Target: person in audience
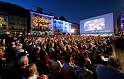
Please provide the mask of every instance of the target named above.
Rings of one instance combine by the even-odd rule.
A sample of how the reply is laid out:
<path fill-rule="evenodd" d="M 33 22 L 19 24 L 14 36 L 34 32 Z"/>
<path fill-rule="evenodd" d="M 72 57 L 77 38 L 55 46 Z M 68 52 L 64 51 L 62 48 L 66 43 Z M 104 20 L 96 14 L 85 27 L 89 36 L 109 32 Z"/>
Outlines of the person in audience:
<path fill-rule="evenodd" d="M 90 64 L 86 62 L 88 62 L 88 61 L 91 62 L 89 61 L 91 60 L 87 59 L 82 55 L 84 54 L 79 53 L 76 57 L 76 59 L 75 57 L 77 67 L 76 67 L 74 72 L 75 76 L 76 79 L 93 79 L 93 72 L 92 71 L 87 69 L 85 66 L 85 64 Z M 86 60 L 87 60 L 87 61 L 86 61 Z"/>
<path fill-rule="evenodd" d="M 61 72 L 60 72 L 63 78 L 64 79 L 74 79 L 74 71 L 73 73 L 74 69 L 70 64 L 69 65 L 71 56 L 69 53 L 65 58 L 63 68 L 61 70 Z"/>
<path fill-rule="evenodd" d="M 120 64 L 119 60 L 113 57 L 112 56 L 109 60 L 107 65 L 97 65 L 96 70 L 97 75 L 97 79 L 124 79 L 124 72 L 123 74 L 120 70 Z"/>
<path fill-rule="evenodd" d="M 115 39 L 110 39 L 113 37 L 109 36 L 82 36 L 74 35 L 76 36 L 70 35 L 64 35 L 44 36 L 45 37 L 39 36 L 41 37 L 30 35 L 26 37 L 23 35 L 20 36 L 20 34 L 14 33 L 13 34 L 9 33 L 4 35 L 0 37 L 1 38 L 0 43 L 0 77 L 3 79 L 25 79 L 23 78 L 30 79 L 58 79 L 107 79 L 123 79 L 123 74 L 119 71 L 121 70 L 119 66 L 118 60 L 109 57 L 111 57 L 113 53 L 113 42 L 118 45 L 121 43 L 117 44 L 116 42 L 119 40 L 112 41 Z M 118 37 L 119 38 L 123 39 L 123 35 Z M 102 60 L 101 57 L 105 57 Z M 112 76 L 114 73 L 114 78 Z M 107 60 L 105 59 L 109 59 L 109 61 Z"/>
<path fill-rule="evenodd" d="M 39 75 L 38 70 L 37 72 L 37 68 L 35 64 L 32 64 L 28 65 L 25 69 L 25 77 L 24 75 L 25 79 L 38 79 Z"/>

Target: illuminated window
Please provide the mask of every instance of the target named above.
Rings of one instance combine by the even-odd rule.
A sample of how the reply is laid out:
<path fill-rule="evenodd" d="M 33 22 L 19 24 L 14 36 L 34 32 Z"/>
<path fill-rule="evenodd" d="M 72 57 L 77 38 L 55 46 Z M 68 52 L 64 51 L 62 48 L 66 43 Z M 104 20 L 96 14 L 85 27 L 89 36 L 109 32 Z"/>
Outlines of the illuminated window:
<path fill-rule="evenodd" d="M 51 29 L 52 21 L 52 19 L 50 17 L 46 16 L 39 15 L 33 14 L 31 18 L 32 18 L 32 28 L 36 30 L 36 29 L 39 30 L 47 30 Z"/>
<path fill-rule="evenodd" d="M 6 29 L 8 21 L 7 23 L 7 17 L 5 16 L 0 16 L 0 29 Z"/>

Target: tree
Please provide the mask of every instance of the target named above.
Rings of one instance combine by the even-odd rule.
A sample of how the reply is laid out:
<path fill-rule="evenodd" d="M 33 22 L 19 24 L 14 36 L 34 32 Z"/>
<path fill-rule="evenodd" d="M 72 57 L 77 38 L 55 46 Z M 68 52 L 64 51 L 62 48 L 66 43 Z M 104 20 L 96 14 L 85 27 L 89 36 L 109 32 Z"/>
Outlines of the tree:
<path fill-rule="evenodd" d="M 66 21 L 68 20 L 63 16 L 61 16 L 60 15 L 59 20 Z"/>
<path fill-rule="evenodd" d="M 43 13 L 43 8 L 39 7 L 37 7 L 36 10 L 38 13 Z"/>

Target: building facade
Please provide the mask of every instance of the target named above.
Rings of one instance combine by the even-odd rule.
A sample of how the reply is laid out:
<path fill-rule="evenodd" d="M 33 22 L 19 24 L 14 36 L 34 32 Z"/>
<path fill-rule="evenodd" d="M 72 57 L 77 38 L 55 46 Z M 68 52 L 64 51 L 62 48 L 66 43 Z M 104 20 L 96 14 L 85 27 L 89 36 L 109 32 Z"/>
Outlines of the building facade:
<path fill-rule="evenodd" d="M 24 32 L 22 33 L 26 34 L 28 29 L 26 28 L 30 25 L 28 23 L 29 19 L 28 21 L 29 17 L 28 19 L 29 15 L 29 10 L 28 10 L 16 5 L 8 3 L 0 2 L 0 32 L 2 33 L 7 31 L 12 32 Z"/>
<path fill-rule="evenodd" d="M 72 23 L 71 26 L 73 36 L 74 35 L 79 35 L 80 33 L 80 25 L 76 23 Z"/>
<path fill-rule="evenodd" d="M 31 33 L 29 34 L 44 35 L 52 35 L 57 33 L 70 34 L 78 35 L 79 33 L 79 24 L 73 23 L 67 21 L 57 20 L 59 19 L 54 19 L 54 16 L 52 16 L 48 14 L 39 13 L 37 12 L 28 10 L 16 5 L 8 3 L 0 2 L 0 33 L 9 32 L 7 31 L 14 33 L 22 32 L 24 34 Z M 73 33 L 72 31 L 73 29 Z"/>
<path fill-rule="evenodd" d="M 31 27 L 30 31 L 32 34 L 45 35 L 43 34 L 52 35 L 53 33 L 53 16 L 42 14 L 34 12 L 30 12 L 31 18 L 31 23 L 30 21 Z"/>
<path fill-rule="evenodd" d="M 54 19 L 53 24 L 53 28 L 54 34 L 59 33 L 66 33 L 64 34 L 69 33 L 70 35 L 71 31 L 71 23 L 69 22 L 60 20 Z"/>

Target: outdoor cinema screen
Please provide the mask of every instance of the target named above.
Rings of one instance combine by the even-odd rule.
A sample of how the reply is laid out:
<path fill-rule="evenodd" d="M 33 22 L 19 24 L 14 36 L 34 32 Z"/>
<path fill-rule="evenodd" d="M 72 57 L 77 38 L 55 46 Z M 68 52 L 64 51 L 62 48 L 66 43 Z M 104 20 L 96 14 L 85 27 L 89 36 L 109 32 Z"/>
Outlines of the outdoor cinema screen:
<path fill-rule="evenodd" d="M 80 21 L 80 34 L 84 34 L 89 33 L 89 34 L 96 33 L 113 33 L 114 32 L 113 23 L 113 13 L 108 13 L 110 14 L 107 14 L 95 17 L 83 20 Z"/>
<path fill-rule="evenodd" d="M 101 31 L 105 29 L 105 19 L 103 18 L 98 18 L 100 19 L 91 20 L 84 23 L 84 30 L 87 31 L 102 30 Z"/>

